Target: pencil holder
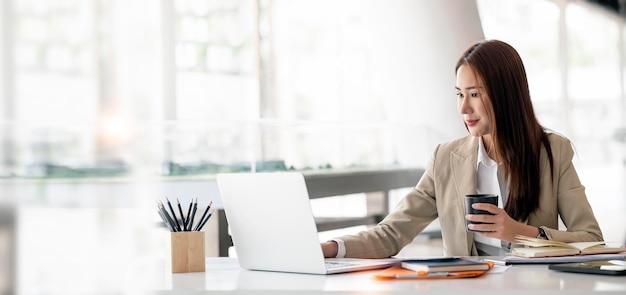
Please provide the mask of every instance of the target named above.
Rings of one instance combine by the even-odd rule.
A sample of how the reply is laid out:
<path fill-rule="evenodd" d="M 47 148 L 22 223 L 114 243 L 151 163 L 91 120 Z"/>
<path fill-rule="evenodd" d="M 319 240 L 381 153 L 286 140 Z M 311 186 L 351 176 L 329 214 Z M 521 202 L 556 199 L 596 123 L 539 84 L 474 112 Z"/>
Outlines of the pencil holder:
<path fill-rule="evenodd" d="M 199 272 L 205 272 L 205 247 L 204 243 L 205 239 L 205 235 L 204 231 L 190 231 L 186 232 L 171 232 L 171 257 L 172 273 Z"/>

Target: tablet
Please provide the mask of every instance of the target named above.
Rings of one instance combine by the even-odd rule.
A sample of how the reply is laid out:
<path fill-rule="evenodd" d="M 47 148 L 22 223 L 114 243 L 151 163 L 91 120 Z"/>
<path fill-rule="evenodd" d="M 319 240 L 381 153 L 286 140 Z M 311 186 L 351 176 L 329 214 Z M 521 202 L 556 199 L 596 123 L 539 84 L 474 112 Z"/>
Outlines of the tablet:
<path fill-rule="evenodd" d="M 552 270 L 567 272 L 584 273 L 592 274 L 613 275 L 622 276 L 626 275 L 626 260 L 606 260 L 604 261 L 593 261 L 577 263 L 551 264 L 548 268 Z"/>

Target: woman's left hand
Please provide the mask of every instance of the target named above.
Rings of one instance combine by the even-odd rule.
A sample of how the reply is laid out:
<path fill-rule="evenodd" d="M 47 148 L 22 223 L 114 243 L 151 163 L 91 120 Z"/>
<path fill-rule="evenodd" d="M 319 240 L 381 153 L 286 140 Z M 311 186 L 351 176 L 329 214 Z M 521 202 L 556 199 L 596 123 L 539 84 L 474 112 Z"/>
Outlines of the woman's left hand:
<path fill-rule="evenodd" d="M 513 242 L 516 240 L 515 235 L 522 235 L 534 237 L 537 236 L 538 231 L 536 227 L 521 223 L 511 218 L 506 212 L 506 211 L 492 204 L 484 203 L 475 203 L 471 206 L 475 209 L 487 211 L 494 215 L 480 214 L 468 214 L 464 216 L 468 221 L 483 222 L 486 224 L 469 224 L 468 228 L 472 230 L 482 231 L 477 233 L 483 236 L 494 238 L 509 242 Z"/>

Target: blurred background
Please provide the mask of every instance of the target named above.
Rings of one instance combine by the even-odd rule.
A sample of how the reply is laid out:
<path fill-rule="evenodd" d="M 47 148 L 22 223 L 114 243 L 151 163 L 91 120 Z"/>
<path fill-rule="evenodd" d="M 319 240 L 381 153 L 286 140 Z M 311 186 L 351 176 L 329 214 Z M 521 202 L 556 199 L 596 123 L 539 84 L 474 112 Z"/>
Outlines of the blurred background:
<path fill-rule="evenodd" d="M 314 173 L 425 166 L 435 145 L 467 134 L 456 108 L 454 65 L 460 54 L 475 41 L 485 38 L 502 40 L 516 47 L 525 63 L 535 110 L 543 125 L 571 139 L 577 152 L 574 161 L 607 241 L 626 242 L 626 44 L 626 1 L 542 0 L 445 0 L 441 1 L 413 0 L 315 0 L 0 0 L 0 290 L 7 294 L 64 293 L 63 284 L 73 284 L 78 293 L 115 293 L 129 280 L 125 262 L 144 267 L 152 256 L 163 256 L 154 227 L 159 218 L 154 209 L 156 200 L 179 198 L 184 204 L 196 196 L 207 202 L 217 195 L 213 176 L 219 172 L 299 170 Z M 363 214 L 364 196 L 356 195 L 338 200 L 313 200 L 314 214 Z M 56 266 L 70 272 L 72 280 L 53 271 Z M 399 190 L 390 200 L 394 204 L 404 193 Z M 109 270 L 121 267 L 124 271 L 113 274 Z"/>

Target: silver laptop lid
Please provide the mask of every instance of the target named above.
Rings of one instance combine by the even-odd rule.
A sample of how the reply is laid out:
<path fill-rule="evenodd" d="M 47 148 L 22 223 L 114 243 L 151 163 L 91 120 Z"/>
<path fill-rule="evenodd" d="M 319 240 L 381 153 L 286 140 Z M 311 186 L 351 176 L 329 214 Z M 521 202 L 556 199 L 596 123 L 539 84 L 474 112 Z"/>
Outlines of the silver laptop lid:
<path fill-rule="evenodd" d="M 240 266 L 246 269 L 291 272 L 325 274 L 326 268 L 303 174 L 296 172 L 273 172 L 271 173 L 244 173 L 218 174 L 217 179 L 220 192 Z"/>

